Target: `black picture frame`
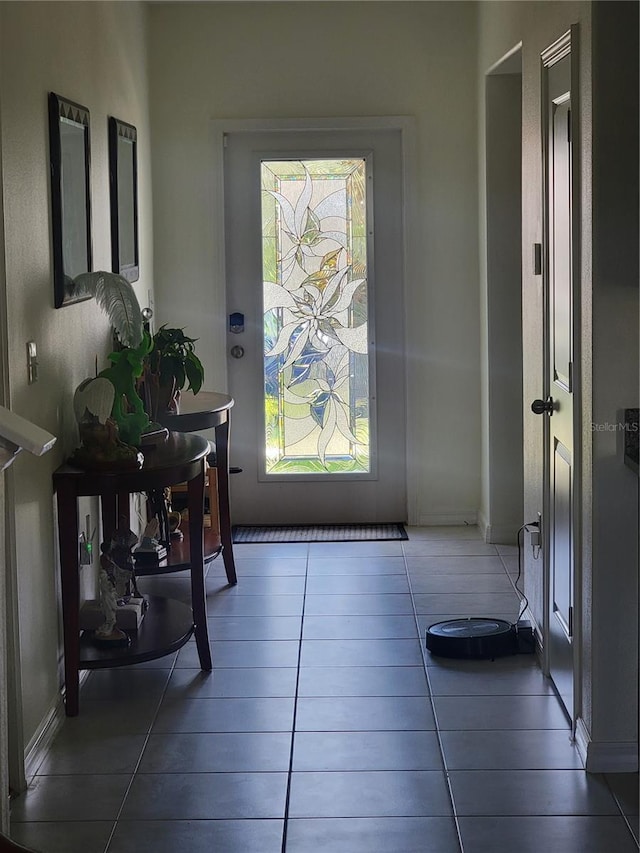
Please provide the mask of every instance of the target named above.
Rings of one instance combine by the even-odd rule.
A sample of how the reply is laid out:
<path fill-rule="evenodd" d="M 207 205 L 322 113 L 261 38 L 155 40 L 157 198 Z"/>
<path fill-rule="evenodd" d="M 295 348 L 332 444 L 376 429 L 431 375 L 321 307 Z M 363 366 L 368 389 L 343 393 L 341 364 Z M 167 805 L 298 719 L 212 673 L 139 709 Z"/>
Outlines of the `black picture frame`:
<path fill-rule="evenodd" d="M 86 292 L 75 291 L 74 278 L 79 274 L 92 271 L 91 187 L 90 182 L 90 114 L 87 108 L 50 91 L 48 99 L 51 189 L 54 289 L 54 305 L 58 308 L 91 298 Z"/>
<path fill-rule="evenodd" d="M 118 273 L 130 282 L 138 280 L 139 274 L 138 205 L 137 170 L 137 131 L 135 127 L 110 115 L 109 120 L 109 158 L 111 225 L 112 271 Z"/>

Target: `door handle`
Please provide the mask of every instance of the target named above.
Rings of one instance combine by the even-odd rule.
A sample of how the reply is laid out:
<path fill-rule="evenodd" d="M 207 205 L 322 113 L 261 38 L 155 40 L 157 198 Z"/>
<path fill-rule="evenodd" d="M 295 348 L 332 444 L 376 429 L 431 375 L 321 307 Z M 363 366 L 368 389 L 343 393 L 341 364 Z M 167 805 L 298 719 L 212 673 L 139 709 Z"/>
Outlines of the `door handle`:
<path fill-rule="evenodd" d="M 547 414 L 551 417 L 553 415 L 554 401 L 552 397 L 548 396 L 545 400 L 537 399 L 532 402 L 531 407 L 532 412 L 536 414 Z"/>
<path fill-rule="evenodd" d="M 234 345 L 230 350 L 230 354 L 233 358 L 238 359 L 242 358 L 244 356 L 245 352 L 243 347 L 239 345 Z"/>

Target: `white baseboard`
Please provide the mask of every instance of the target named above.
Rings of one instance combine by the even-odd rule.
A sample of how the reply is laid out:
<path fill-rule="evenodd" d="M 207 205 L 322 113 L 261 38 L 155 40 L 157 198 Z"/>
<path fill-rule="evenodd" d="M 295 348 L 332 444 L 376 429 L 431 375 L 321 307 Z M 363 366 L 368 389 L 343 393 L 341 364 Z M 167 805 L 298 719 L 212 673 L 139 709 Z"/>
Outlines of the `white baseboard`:
<path fill-rule="evenodd" d="M 31 783 L 66 718 L 63 693 L 61 693 L 54 701 L 25 750 L 24 768 L 27 785 Z M 79 673 L 79 680 L 80 686 L 89 675 L 90 671 L 86 670 Z"/>
<path fill-rule="evenodd" d="M 478 511 L 478 519 L 477 524 L 482 538 L 485 543 L 489 541 L 487 538 L 490 532 L 490 525 L 486 517 L 482 511 Z"/>
<path fill-rule="evenodd" d="M 54 702 L 43 719 L 38 729 L 25 749 L 25 776 L 27 785 L 30 785 L 54 739 L 62 726 L 65 718 L 64 704 L 61 694 Z"/>
<path fill-rule="evenodd" d="M 583 719 L 579 717 L 576 723 L 576 744 L 584 766 L 587 772 L 600 773 L 632 773 L 638 771 L 638 743 L 634 741 L 628 742 L 601 742 L 593 741 Z"/>
<path fill-rule="evenodd" d="M 478 522 L 478 514 L 476 510 L 469 510 L 465 511 L 444 513 L 430 513 L 422 514 L 418 516 L 417 526 L 461 526 L 470 525 L 475 526 Z"/>

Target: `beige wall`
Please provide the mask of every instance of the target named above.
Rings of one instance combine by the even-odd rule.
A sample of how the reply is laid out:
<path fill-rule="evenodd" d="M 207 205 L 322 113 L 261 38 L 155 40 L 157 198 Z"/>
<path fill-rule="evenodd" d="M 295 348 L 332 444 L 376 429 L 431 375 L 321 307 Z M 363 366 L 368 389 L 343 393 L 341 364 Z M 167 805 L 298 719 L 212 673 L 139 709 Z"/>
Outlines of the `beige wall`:
<path fill-rule="evenodd" d="M 474 519 L 479 502 L 479 337 L 477 259 L 477 180 L 475 142 L 476 5 L 465 3 L 160 3 L 150 8 L 154 210 L 156 287 L 159 320 L 185 326 L 198 339 L 210 389 L 226 387 L 224 281 L 214 277 L 212 209 L 215 202 L 210 119 L 328 117 L 415 115 L 417 129 L 418 275 L 406 282 L 410 424 L 417 439 L 409 452 L 409 467 L 419 489 L 412 503 L 413 521 L 436 521 L 443 516 Z"/>
<path fill-rule="evenodd" d="M 76 444 L 71 403 L 73 392 L 79 381 L 93 374 L 95 358 L 103 368 L 109 348 L 109 322 L 93 300 L 56 310 L 53 305 L 48 152 L 47 94 L 51 90 L 89 107 L 91 115 L 91 175 L 94 269 L 110 269 L 109 193 L 107 155 L 107 116 L 111 114 L 139 127 L 141 276 L 136 288 L 143 305 L 152 282 L 151 203 L 147 93 L 145 8 L 136 3 L 44 3 L 0 3 L 0 105 L 2 124 L 8 330 L 9 399 L 12 409 L 60 437 L 53 451 L 40 460 L 23 453 L 8 474 L 10 570 L 17 573 L 20 654 L 25 747 L 57 700 L 59 689 L 58 664 L 60 657 L 57 597 L 57 565 L 51 473 Z M 40 365 L 40 382 L 27 385 L 25 346 L 29 339 L 37 342 Z"/>
<path fill-rule="evenodd" d="M 629 92 L 629 81 L 623 82 L 625 70 L 616 55 L 626 29 L 636 35 L 635 50 L 630 44 L 631 56 L 637 55 L 637 27 L 625 22 L 613 4 L 577 2 L 489 2 L 481 4 L 479 22 L 479 86 L 483 89 L 486 70 L 522 41 L 523 75 L 523 367 L 524 485 L 525 520 L 533 520 L 542 509 L 543 459 L 541 419 L 530 413 L 529 404 L 542 392 L 542 280 L 531 273 L 532 243 L 542 241 L 543 222 L 540 79 L 540 53 L 575 23 L 579 23 L 579 95 L 581 132 L 578 153 L 582 169 L 581 287 L 581 354 L 583 523 L 578 549 L 577 600 L 582 612 L 577 639 L 581 666 L 577 710 L 592 769 L 607 769 L 607 763 L 632 760 L 637 739 L 637 484 L 623 465 L 619 437 L 610 432 L 592 433 L 591 421 L 617 423 L 621 408 L 636 405 L 638 397 L 638 351 L 637 236 L 619 228 L 614 236 L 608 231 L 609 214 L 619 206 L 623 222 L 628 214 L 620 193 L 602 208 L 601 189 L 620 185 L 620 169 L 637 182 L 637 138 L 625 147 L 615 135 L 602 145 L 602 131 L 620 125 L 623 113 L 611 93 Z M 525 587 L 535 619 L 543 624 L 543 570 L 527 551 Z M 594 82 L 606 66 L 611 71 L 597 103 L 592 85 L 592 61 Z M 480 162 L 484 160 L 484 113 L 481 106 L 479 126 Z M 599 38 L 604 19 L 609 22 L 608 39 Z M 629 12 L 636 4 L 622 4 Z"/>

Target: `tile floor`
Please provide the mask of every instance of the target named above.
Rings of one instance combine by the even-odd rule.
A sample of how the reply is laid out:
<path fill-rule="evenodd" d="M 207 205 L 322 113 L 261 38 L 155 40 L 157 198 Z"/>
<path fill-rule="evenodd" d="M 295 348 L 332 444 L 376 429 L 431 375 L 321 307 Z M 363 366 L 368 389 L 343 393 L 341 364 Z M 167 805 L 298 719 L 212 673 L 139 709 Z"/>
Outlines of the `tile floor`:
<path fill-rule="evenodd" d="M 238 587 L 226 587 L 221 562 L 212 563 L 207 580 L 209 621 L 215 671 L 201 674 L 193 641 L 176 654 L 141 666 L 92 672 L 82 687 L 80 717 L 67 720 L 28 791 L 12 803 L 12 836 L 44 853 L 299 853 L 528 853 L 623 853 L 638 850 L 638 776 L 594 776 L 583 773 L 562 709 L 532 655 L 470 662 L 432 658 L 423 648 L 424 631 L 433 622 L 469 613 L 515 619 L 519 605 L 512 584 L 518 566 L 514 548 L 484 545 L 475 528 L 411 529 L 409 542 L 237 546 Z M 149 591 L 167 587 L 174 596 L 188 600 L 188 579 L 176 575 L 143 581 Z"/>

